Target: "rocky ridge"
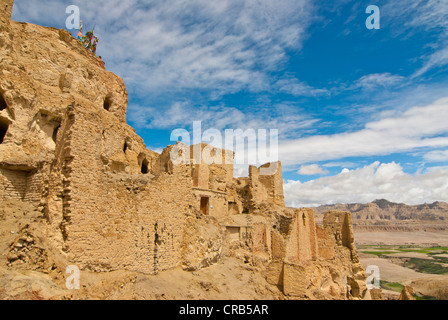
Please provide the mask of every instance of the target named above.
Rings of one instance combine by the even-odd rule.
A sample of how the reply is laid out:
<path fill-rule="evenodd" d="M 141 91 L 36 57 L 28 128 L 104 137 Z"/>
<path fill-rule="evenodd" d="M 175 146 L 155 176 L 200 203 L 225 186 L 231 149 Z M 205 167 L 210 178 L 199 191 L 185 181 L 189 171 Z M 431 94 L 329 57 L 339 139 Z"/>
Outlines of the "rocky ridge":
<path fill-rule="evenodd" d="M 317 216 L 316 221 L 322 220 L 324 212 L 335 210 L 350 211 L 352 214 L 353 223 L 355 231 L 416 231 L 420 230 L 443 231 L 448 230 L 448 203 L 442 202 L 435 202 L 430 204 L 408 205 L 401 203 L 395 203 L 383 199 L 364 204 L 355 203 L 353 204 L 344 204 L 326 205 L 314 208 Z"/>

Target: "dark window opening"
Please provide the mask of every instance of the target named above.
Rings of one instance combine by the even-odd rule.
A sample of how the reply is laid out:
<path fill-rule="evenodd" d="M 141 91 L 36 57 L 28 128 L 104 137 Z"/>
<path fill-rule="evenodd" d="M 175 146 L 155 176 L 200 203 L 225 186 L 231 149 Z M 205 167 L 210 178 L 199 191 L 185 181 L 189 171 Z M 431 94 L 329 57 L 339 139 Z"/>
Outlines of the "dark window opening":
<path fill-rule="evenodd" d="M 110 97 L 106 97 L 104 101 L 104 105 L 103 106 L 105 110 L 110 111 L 111 105 L 112 105 L 112 101 L 111 101 Z"/>
<path fill-rule="evenodd" d="M 200 208 L 200 209 L 204 216 L 205 215 L 209 215 L 209 198 L 207 197 L 201 197 Z"/>
<path fill-rule="evenodd" d="M 4 121 L 5 120 L 0 119 L 0 144 L 3 143 L 4 139 L 9 128 L 8 122 Z"/>
<path fill-rule="evenodd" d="M 230 215 L 234 215 L 239 214 L 239 208 L 237 203 L 235 202 L 228 202 L 228 211 Z"/>
<path fill-rule="evenodd" d="M 141 169 L 141 173 L 144 174 L 148 174 L 149 172 L 149 163 L 147 159 L 144 159 L 142 162 Z"/>
<path fill-rule="evenodd" d="M 57 139 L 57 135 L 60 128 L 60 125 L 59 125 L 55 127 L 53 131 L 52 138 L 52 139 L 56 144 Z"/>
<path fill-rule="evenodd" d="M 0 93 L 0 111 L 1 111 L 7 108 L 7 105 L 4 97 L 3 94 Z"/>
<path fill-rule="evenodd" d="M 125 154 L 128 148 L 128 145 L 126 140 L 123 147 L 123 151 Z"/>

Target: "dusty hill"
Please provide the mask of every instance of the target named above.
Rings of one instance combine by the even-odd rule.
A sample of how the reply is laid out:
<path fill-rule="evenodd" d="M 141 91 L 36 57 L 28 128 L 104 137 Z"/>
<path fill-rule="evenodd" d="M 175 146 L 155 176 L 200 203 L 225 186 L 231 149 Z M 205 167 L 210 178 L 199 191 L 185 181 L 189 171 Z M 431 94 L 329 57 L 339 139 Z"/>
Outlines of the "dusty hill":
<path fill-rule="evenodd" d="M 394 203 L 383 199 L 364 204 L 347 204 L 325 205 L 314 209 L 316 213 L 316 220 L 320 222 L 324 213 L 333 210 L 351 211 L 354 227 L 356 231 L 366 230 L 401 231 L 413 231 L 430 229 L 431 230 L 448 230 L 448 203 L 442 202 L 435 202 L 431 204 L 412 205 L 408 205 L 401 203 Z"/>

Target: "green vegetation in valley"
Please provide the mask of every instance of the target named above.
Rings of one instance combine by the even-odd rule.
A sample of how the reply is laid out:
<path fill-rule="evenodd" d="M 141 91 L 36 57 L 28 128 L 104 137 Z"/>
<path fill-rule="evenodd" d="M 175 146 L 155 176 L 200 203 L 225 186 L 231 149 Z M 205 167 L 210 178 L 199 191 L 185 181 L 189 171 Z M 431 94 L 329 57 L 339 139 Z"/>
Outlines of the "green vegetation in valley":
<path fill-rule="evenodd" d="M 406 258 L 406 259 L 403 264 L 405 268 L 406 267 L 409 268 L 421 273 L 434 274 L 444 274 L 448 273 L 448 267 L 444 266 L 440 263 L 438 259 L 431 260 L 427 259 L 415 258 Z"/>
<path fill-rule="evenodd" d="M 380 289 L 393 291 L 401 293 L 402 289 L 403 291 L 403 286 L 401 283 L 397 282 L 390 282 L 382 280 L 380 282 L 380 287 L 382 288 Z M 414 299 L 419 300 L 439 300 L 436 298 L 431 296 L 423 295 L 421 296 L 414 293 L 413 295 Z"/>
<path fill-rule="evenodd" d="M 448 247 L 423 247 L 409 246 L 387 245 L 361 245 L 357 247 L 361 253 L 370 254 L 376 255 L 376 256 L 380 257 L 397 253 L 415 252 L 429 255 L 436 259 L 439 258 L 441 263 L 448 263 L 448 259 L 445 258 L 447 262 L 442 261 L 443 257 L 438 257 L 435 255 L 442 254 L 448 254 Z"/>
<path fill-rule="evenodd" d="M 399 292 L 401 292 L 403 288 L 403 286 L 401 283 L 395 282 L 390 282 L 382 280 L 380 282 L 380 287 L 385 290 L 389 290 Z"/>
<path fill-rule="evenodd" d="M 398 252 L 392 251 L 361 251 L 361 253 L 368 254 L 377 255 L 375 256 L 381 257 L 385 255 L 397 253 Z"/>

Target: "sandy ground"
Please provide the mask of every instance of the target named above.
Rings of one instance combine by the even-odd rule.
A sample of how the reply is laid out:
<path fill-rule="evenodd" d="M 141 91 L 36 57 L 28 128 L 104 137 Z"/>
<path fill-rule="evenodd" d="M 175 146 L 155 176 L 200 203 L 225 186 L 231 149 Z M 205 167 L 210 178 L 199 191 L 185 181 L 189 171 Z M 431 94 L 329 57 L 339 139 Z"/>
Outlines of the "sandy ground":
<path fill-rule="evenodd" d="M 417 232 L 359 232 L 355 233 L 355 241 L 357 245 L 405 245 L 428 246 L 448 246 L 448 233 L 436 232 L 429 232 L 419 231 Z"/>
<path fill-rule="evenodd" d="M 380 271 L 380 279 L 391 282 L 398 282 L 403 283 L 410 280 L 422 279 L 435 278 L 446 278 L 446 276 L 442 276 L 420 273 L 408 268 L 399 265 L 394 263 L 387 259 L 380 258 L 374 257 L 366 257 L 367 255 L 360 254 L 360 259 L 365 268 L 366 267 L 372 265 L 378 266 Z"/>
<path fill-rule="evenodd" d="M 385 254 L 386 258 L 381 258 L 374 255 L 360 253 L 360 259 L 365 268 L 370 265 L 378 266 L 380 273 L 380 279 L 389 282 L 398 282 L 404 285 L 409 285 L 413 288 L 414 292 L 421 296 L 425 295 L 435 297 L 439 299 L 448 300 L 448 275 L 437 275 L 421 273 L 403 266 L 399 264 L 399 258 L 403 258 L 407 257 L 411 258 L 434 259 L 434 258 L 423 253 L 415 252 L 399 252 L 401 253 Z M 356 244 L 359 245 L 411 245 L 417 247 L 440 246 L 448 246 L 448 233 L 430 232 L 359 232 L 355 234 Z M 396 293 L 383 290 L 386 295 L 396 298 Z M 375 251 L 375 248 L 369 249 L 366 251 Z M 441 254 L 440 257 L 447 256 L 447 254 Z"/>
<path fill-rule="evenodd" d="M 0 268 L 0 300 L 8 299 L 28 299 L 85 300 L 190 300 L 274 300 L 283 299 L 283 296 L 277 287 L 268 284 L 258 268 L 248 266 L 234 258 L 223 258 L 219 263 L 208 268 L 195 272 L 186 272 L 180 269 L 175 269 L 163 272 L 157 275 L 148 275 L 127 271 L 117 271 L 105 273 L 95 273 L 80 271 L 80 290 L 68 290 L 65 285 L 64 276 L 55 277 L 39 272 L 24 270 L 12 271 L 5 268 Z"/>
<path fill-rule="evenodd" d="M 242 265 L 241 262 L 234 258 L 223 258 L 220 262 L 205 269 L 193 272 L 187 272 L 177 269 L 163 272 L 156 276 L 137 275 L 133 281 L 108 297 L 114 299 L 157 299 L 208 300 L 246 300 L 277 299 L 281 298 L 281 294 L 277 287 L 273 286 L 267 284 L 258 268 L 246 265 Z"/>
<path fill-rule="evenodd" d="M 263 273 L 259 268 L 246 264 L 241 260 L 234 258 L 224 257 L 216 264 L 204 269 L 193 272 L 186 272 L 179 268 L 159 273 L 158 275 L 149 275 L 128 271 L 118 271 L 103 273 L 95 273 L 81 270 L 80 277 L 80 290 L 69 290 L 66 286 L 66 280 L 65 267 L 70 263 L 45 241 L 42 213 L 32 206 L 15 201 L 2 201 L 0 207 L 0 300 L 7 299 L 91 299 L 98 300 L 113 299 L 124 300 L 135 299 L 158 300 L 202 300 L 206 299 L 245 300 L 269 300 L 282 299 L 283 295 L 277 287 L 267 283 Z M 27 254 L 27 261 L 15 260 L 12 264 L 8 262 L 15 239 L 20 238 L 23 227 L 33 235 L 33 244 L 28 247 L 21 244 L 26 250 L 18 252 Z M 41 254 L 39 250 L 33 250 L 34 247 L 43 248 L 46 255 Z M 53 267 L 41 262 L 54 261 Z M 37 258 L 37 265 L 28 260 L 32 258 Z"/>

